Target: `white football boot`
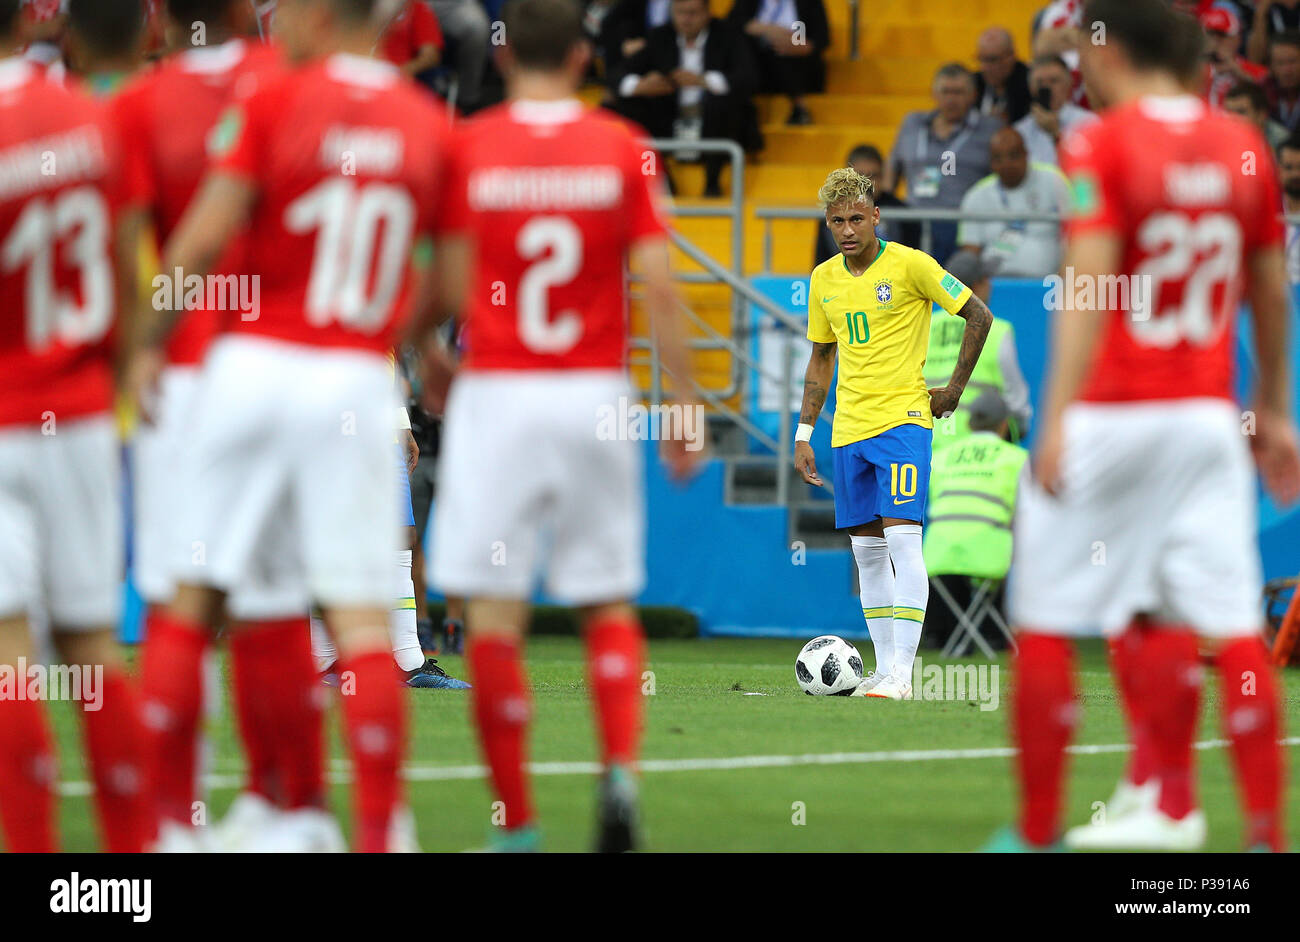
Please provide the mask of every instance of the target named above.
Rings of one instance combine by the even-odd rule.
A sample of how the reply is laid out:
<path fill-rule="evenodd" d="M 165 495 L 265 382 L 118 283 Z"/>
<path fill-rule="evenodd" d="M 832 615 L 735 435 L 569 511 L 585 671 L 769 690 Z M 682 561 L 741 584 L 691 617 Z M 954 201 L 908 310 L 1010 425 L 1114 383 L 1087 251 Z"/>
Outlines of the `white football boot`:
<path fill-rule="evenodd" d="M 913 700 L 912 684 L 905 680 L 900 680 L 891 673 L 863 695 L 870 698 L 879 698 L 897 700 Z"/>
<path fill-rule="evenodd" d="M 389 853 L 422 853 L 418 841 L 416 824 L 414 816 L 410 808 L 404 806 L 395 810 L 391 816 L 387 840 Z"/>
<path fill-rule="evenodd" d="M 1124 778 L 1118 783 L 1111 797 L 1105 806 L 1106 818 L 1110 820 L 1141 810 L 1152 810 L 1158 807 L 1160 790 L 1158 778 L 1153 777 L 1142 785 L 1134 785 Z"/>
<path fill-rule="evenodd" d="M 156 839 L 150 849 L 153 853 L 208 853 L 217 852 L 218 848 L 207 828 L 199 828 L 183 825 L 174 821 L 165 820 L 160 823 Z"/>
<path fill-rule="evenodd" d="M 224 852 L 239 852 L 273 826 L 280 813 L 279 809 L 262 796 L 252 792 L 240 792 L 214 830 L 217 847 Z"/>
<path fill-rule="evenodd" d="M 322 809 L 312 808 L 302 808 L 278 813 L 268 828 L 245 843 L 241 848 L 241 852 L 254 853 L 343 853 L 347 851 L 347 845 L 338 823 L 330 813 Z"/>
<path fill-rule="evenodd" d="M 872 689 L 883 681 L 886 675 L 875 671 L 869 671 L 866 676 L 849 695 L 853 697 L 863 697 Z"/>
<path fill-rule="evenodd" d="M 1078 850 L 1138 850 L 1197 851 L 1204 845 L 1206 838 L 1206 820 L 1200 809 L 1189 812 L 1182 820 L 1174 820 L 1157 808 L 1139 808 L 1119 817 L 1108 816 L 1105 822 L 1076 827 L 1069 830 L 1064 839 L 1066 846 Z"/>

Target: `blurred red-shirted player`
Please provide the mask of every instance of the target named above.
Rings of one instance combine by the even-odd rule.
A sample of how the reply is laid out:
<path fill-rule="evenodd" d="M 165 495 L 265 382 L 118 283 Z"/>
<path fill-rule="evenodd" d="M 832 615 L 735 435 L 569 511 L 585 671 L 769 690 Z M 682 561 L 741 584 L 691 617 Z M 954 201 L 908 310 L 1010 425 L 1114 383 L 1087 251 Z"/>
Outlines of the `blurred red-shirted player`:
<path fill-rule="evenodd" d="M 206 275 L 241 229 L 249 232 L 242 272 L 260 279 L 260 304 L 255 318 L 239 318 L 209 347 L 193 409 L 191 441 L 182 471 L 191 495 L 178 526 L 186 544 L 202 546 L 201 558 L 178 574 L 178 591 L 167 611 L 150 617 L 148 645 L 166 638 L 164 650 L 147 655 L 144 684 L 149 703 L 164 717 L 189 716 L 191 693 L 166 679 L 173 672 L 192 679 L 222 598 L 274 578 L 286 616 L 303 613 L 316 601 L 339 645 L 343 715 L 356 772 L 355 843 L 363 852 L 413 848 L 414 822 L 403 808 L 399 772 L 405 744 L 403 689 L 394 683 L 387 627 L 398 514 L 392 478 L 394 392 L 387 357 L 405 305 L 412 246 L 432 228 L 435 197 L 449 130 L 434 101 L 405 80 L 393 65 L 367 57 L 379 37 L 374 1 L 281 0 L 276 9 L 276 35 L 297 66 L 240 99 L 214 131 L 215 165 L 165 248 L 163 270 Z M 329 817 L 304 808 L 287 815 L 266 850 L 335 846 L 339 831 Z M 179 311 L 168 310 L 154 333 L 156 344 L 137 359 L 132 377 L 138 395 L 145 399 L 164 358 L 160 345 Z M 283 639 L 308 658 L 305 630 L 300 639 Z"/>
<path fill-rule="evenodd" d="M 578 102 L 574 94 L 589 61 L 580 9 L 570 0 L 513 0 L 504 10 L 508 102 L 466 123 L 454 137 L 442 225 L 450 234 L 440 251 L 445 313 L 464 311 L 464 359 L 447 401 L 435 528 L 434 580 L 445 593 L 468 597 L 468 656 L 479 736 L 507 819 L 494 840 L 504 849 L 527 849 L 538 841 L 523 760 L 530 707 L 519 651 L 535 574 L 543 566 L 549 595 L 583 610 L 591 688 L 606 772 L 602 781 L 598 849 L 627 850 L 636 845 L 635 763 L 640 726 L 643 637 L 631 603 L 644 582 L 644 513 L 640 443 L 598 430 L 598 418 L 635 400 L 626 372 L 627 326 L 623 270 L 629 256 L 645 277 L 650 316 L 678 388 L 689 388 L 690 368 L 677 324 L 676 298 L 669 274 L 665 225 L 655 205 L 653 155 L 625 122 Z M 672 442 L 674 468 L 685 472 L 700 453 L 681 440 Z M 543 531 L 553 525 L 543 564 Z"/>
<path fill-rule="evenodd" d="M 436 16 L 424 0 L 405 0 L 404 4 L 385 28 L 380 41 L 380 51 L 385 59 L 401 68 L 403 72 L 413 76 L 435 66 L 439 63 L 444 43 L 444 38 Z"/>
<path fill-rule="evenodd" d="M 148 190 L 143 206 L 160 247 L 173 235 L 207 168 L 207 141 L 236 90 L 245 97 L 283 68 L 275 47 L 258 43 L 252 9 L 244 0 L 170 0 L 166 5 L 174 36 L 187 42 L 200 38 L 203 44 L 182 48 L 122 90 L 113 103 L 123 134 L 144 164 Z M 232 618 L 252 622 L 257 629 L 230 632 L 233 685 L 249 768 L 249 789 L 238 797 L 214 834 L 221 849 L 244 849 L 245 840 L 264 833 L 277 805 L 289 808 L 316 807 L 322 799 L 319 715 L 304 692 L 315 680 L 302 656 L 307 634 L 305 615 L 283 611 L 276 586 L 265 583 L 236 591 L 227 603 Z M 132 441 L 135 586 L 150 606 L 163 607 L 174 598 L 177 574 L 194 554 L 191 544 L 175 526 L 191 493 L 191 484 L 179 470 L 192 433 L 192 413 L 203 355 L 225 319 L 255 316 L 256 293 L 243 269 L 244 234 L 239 234 L 211 271 L 233 290 L 188 308 L 169 338 L 156 401 L 150 404 L 152 422 L 140 424 Z M 185 818 L 195 797 L 195 729 L 200 720 L 203 683 L 180 670 L 148 671 L 149 681 L 168 685 L 166 692 L 145 689 L 146 701 L 171 703 L 169 722 L 156 724 L 149 753 L 153 795 L 166 820 Z M 146 655 L 170 660 L 168 637 L 148 641 Z M 154 287 L 170 294 L 176 272 L 161 272 Z M 163 833 L 164 845 L 177 842 L 176 833 Z"/>
<path fill-rule="evenodd" d="M 29 626 L 49 622 L 57 660 L 84 672 L 103 672 L 82 691 L 82 717 L 105 848 L 117 852 L 136 852 L 149 837 L 136 703 L 114 638 L 123 565 L 118 442 L 111 414 L 118 298 L 114 244 L 118 217 L 133 198 L 138 182 L 129 178 L 118 136 L 104 107 L 79 92 L 45 80 L 42 71 L 18 57 L 0 60 L 0 237 L 0 662 L 27 685 L 27 662 L 42 664 L 48 639 L 35 638 Z M 9 851 L 36 852 L 55 850 L 56 768 L 39 692 L 34 697 L 0 697 L 0 828 Z M 0 44 L 12 49 L 17 41 L 18 0 L 0 0 Z"/>
<path fill-rule="evenodd" d="M 1019 630 L 1014 715 L 1023 803 L 1018 837 L 1032 847 L 1057 840 L 1062 773 L 1075 713 L 1068 637 L 1097 632 L 1116 639 L 1116 674 L 1138 747 L 1129 776 L 1107 805 L 1105 822 L 1074 828 L 1065 837 L 1071 847 L 1194 849 L 1205 841 L 1205 821 L 1193 797 L 1192 752 L 1200 688 L 1198 638 L 1212 651 L 1223 682 L 1224 718 L 1240 783 L 1247 845 L 1279 849 L 1283 840 L 1279 697 L 1262 641 L 1262 584 L 1252 452 L 1267 491 L 1284 503 L 1300 496 L 1300 459 L 1290 398 L 1288 308 L 1276 172 L 1267 145 L 1256 128 L 1182 91 L 1196 23 L 1157 0 L 1089 0 L 1084 21 L 1105 24 L 1107 43 L 1082 47 L 1089 91 L 1110 106 L 1101 121 L 1067 138 L 1060 151 L 1074 193 L 1075 215 L 1068 225 L 1063 271 L 1074 276 L 1056 320 L 1044 421 L 1034 457 L 1034 484 L 1018 500 L 1010 609 Z M 1259 371 L 1255 404 L 1247 422 L 1233 399 L 1237 309 L 1243 298 L 1251 302 Z M 1258 172 L 1244 172 L 1243 154 L 1255 156 Z"/>

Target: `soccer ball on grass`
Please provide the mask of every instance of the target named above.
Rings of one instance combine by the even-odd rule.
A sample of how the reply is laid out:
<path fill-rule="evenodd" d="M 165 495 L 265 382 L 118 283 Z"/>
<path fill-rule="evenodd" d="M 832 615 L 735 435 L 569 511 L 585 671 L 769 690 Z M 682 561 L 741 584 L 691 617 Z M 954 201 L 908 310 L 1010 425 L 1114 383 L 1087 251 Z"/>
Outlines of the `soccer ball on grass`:
<path fill-rule="evenodd" d="M 822 696 L 833 695 L 846 696 L 852 693 L 863 678 L 863 664 L 861 656 L 854 646 L 838 636 L 824 635 L 809 641 L 801 650 L 796 660 L 796 679 L 806 694 Z"/>

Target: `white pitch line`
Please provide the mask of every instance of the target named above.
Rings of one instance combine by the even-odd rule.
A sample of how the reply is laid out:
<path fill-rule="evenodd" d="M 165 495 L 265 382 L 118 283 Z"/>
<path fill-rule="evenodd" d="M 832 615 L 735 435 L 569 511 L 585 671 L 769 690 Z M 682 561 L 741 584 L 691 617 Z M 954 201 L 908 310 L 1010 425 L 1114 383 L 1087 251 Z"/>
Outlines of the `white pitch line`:
<path fill-rule="evenodd" d="M 965 760 L 1013 757 L 1017 752 L 1012 746 L 967 749 L 907 750 L 790 755 L 759 755 L 715 758 L 645 759 L 639 763 L 640 772 L 647 773 L 736 770 L 801 766 Z M 480 765 L 456 766 L 406 766 L 404 778 L 410 782 L 424 782 L 479 779 L 487 776 L 487 767 Z M 602 765 L 594 762 L 535 762 L 529 764 L 530 774 L 537 776 L 594 775 L 602 772 Z M 1067 752 L 1078 755 L 1096 755 L 1126 752 L 1132 748 L 1129 744 L 1085 744 L 1069 746 Z M 240 788 L 245 782 L 241 774 L 212 774 L 204 777 L 204 785 L 211 790 L 231 790 Z M 58 792 L 63 797 L 82 797 L 91 794 L 92 784 L 83 780 L 59 783 Z M 351 781 L 350 762 L 335 760 L 326 776 L 331 784 L 345 784 Z M 1229 744 L 1227 740 L 1215 739 L 1195 743 L 1194 748 L 1201 750 L 1223 748 Z M 1285 746 L 1300 745 L 1300 737 L 1288 737 L 1278 741 Z"/>

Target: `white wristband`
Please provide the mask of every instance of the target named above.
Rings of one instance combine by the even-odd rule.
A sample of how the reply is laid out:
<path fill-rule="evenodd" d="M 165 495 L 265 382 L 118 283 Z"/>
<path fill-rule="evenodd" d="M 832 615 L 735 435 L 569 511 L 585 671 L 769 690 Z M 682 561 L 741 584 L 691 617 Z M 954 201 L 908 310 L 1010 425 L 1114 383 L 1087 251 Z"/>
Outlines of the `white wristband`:
<path fill-rule="evenodd" d="M 797 427 L 794 438 L 796 442 L 809 442 L 813 433 L 814 426 L 809 424 L 800 423 Z"/>

